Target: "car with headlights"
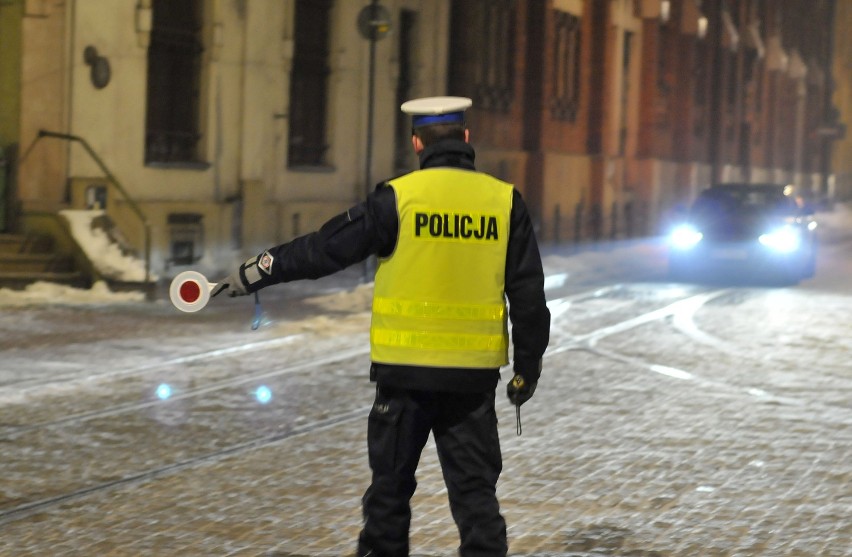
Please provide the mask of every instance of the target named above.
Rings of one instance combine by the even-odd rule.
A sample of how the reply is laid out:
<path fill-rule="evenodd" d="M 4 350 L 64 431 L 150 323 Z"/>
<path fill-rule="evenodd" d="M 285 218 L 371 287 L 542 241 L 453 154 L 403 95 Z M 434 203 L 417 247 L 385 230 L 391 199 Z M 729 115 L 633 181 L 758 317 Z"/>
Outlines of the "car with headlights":
<path fill-rule="evenodd" d="M 796 194 L 792 185 L 771 184 L 727 183 L 715 185 L 701 192 L 682 219 L 678 221 L 669 234 L 668 250 L 669 275 L 676 280 L 699 278 L 751 278 L 758 277 L 796 283 L 814 275 L 817 249 L 816 224 L 813 212 Z"/>

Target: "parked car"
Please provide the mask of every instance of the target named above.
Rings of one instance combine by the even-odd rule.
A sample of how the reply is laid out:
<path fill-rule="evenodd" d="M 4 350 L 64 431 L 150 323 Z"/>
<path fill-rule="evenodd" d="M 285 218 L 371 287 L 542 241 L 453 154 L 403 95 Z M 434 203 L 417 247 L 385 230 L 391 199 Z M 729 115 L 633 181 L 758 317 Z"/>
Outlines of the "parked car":
<path fill-rule="evenodd" d="M 816 223 L 812 209 L 795 195 L 793 186 L 781 184 L 757 184 L 731 183 L 713 186 L 701 192 L 686 214 L 673 228 L 669 237 L 669 275 L 676 280 L 711 277 L 733 278 L 758 277 L 796 283 L 814 275 L 817 249 Z"/>

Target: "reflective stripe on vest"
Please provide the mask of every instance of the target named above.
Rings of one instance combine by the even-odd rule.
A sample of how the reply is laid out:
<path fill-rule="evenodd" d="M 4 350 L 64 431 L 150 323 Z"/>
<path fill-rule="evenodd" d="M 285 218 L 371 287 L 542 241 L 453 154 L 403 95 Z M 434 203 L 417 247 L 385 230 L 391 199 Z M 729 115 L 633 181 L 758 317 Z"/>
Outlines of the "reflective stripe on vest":
<path fill-rule="evenodd" d="M 508 363 L 507 313 L 503 295 L 506 252 L 513 187 L 486 174 L 449 168 L 417 171 L 390 182 L 396 195 L 400 226 L 396 249 L 390 257 L 380 260 L 376 275 L 371 332 L 371 356 L 374 362 L 439 367 L 496 368 Z"/>

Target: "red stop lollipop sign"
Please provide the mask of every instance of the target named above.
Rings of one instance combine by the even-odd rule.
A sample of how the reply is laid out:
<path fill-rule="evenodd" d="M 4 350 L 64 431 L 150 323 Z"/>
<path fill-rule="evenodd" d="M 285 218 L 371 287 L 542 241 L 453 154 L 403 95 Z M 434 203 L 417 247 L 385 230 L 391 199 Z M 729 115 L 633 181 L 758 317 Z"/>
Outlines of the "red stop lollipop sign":
<path fill-rule="evenodd" d="M 177 275 L 172 281 L 170 287 L 170 299 L 173 305 L 178 309 L 184 312 L 195 312 L 204 308 L 209 301 L 211 289 L 215 286 L 215 283 L 210 283 L 204 275 L 195 271 L 186 271 Z"/>

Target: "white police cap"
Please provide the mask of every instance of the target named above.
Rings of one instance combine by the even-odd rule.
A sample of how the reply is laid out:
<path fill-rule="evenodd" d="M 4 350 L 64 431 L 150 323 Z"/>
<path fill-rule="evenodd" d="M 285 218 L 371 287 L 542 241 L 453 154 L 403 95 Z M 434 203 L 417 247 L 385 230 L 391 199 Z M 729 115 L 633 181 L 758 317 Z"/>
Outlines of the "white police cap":
<path fill-rule="evenodd" d="M 464 123 L 464 111 L 472 105 L 472 100 L 465 97 L 443 96 L 439 97 L 430 97 L 411 100 L 404 103 L 400 107 L 403 112 L 412 116 L 412 124 L 415 128 L 433 124 L 454 123 Z"/>

